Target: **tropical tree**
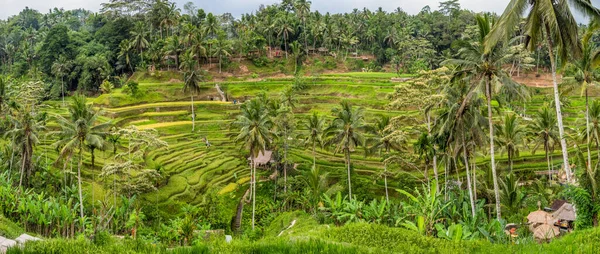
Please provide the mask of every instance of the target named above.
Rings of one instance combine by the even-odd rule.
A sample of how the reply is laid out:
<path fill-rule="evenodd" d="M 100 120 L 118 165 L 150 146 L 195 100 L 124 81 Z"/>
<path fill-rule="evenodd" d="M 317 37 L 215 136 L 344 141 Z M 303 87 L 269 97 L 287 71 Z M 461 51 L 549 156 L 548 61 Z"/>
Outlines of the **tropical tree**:
<path fill-rule="evenodd" d="M 289 13 L 285 12 L 282 12 L 277 18 L 275 24 L 276 22 L 277 30 L 277 36 L 282 38 L 285 49 L 286 60 L 288 56 L 288 41 L 290 34 L 296 33 L 294 27 L 292 23 L 293 21 Z"/>
<path fill-rule="evenodd" d="M 274 120 L 274 125 L 275 129 L 274 133 L 277 134 L 276 136 L 283 140 L 283 144 L 284 156 L 283 160 L 284 172 L 284 193 L 287 193 L 287 170 L 289 162 L 288 159 L 289 142 L 293 135 L 296 125 L 296 121 L 294 115 L 290 107 L 284 106 L 277 110 L 277 115 Z"/>
<path fill-rule="evenodd" d="M 200 82 L 202 77 L 196 67 L 197 61 L 196 63 L 194 52 L 190 51 L 183 56 L 181 67 L 184 71 L 184 85 L 183 89 L 184 93 L 190 93 L 191 102 L 192 120 L 192 133 L 195 129 L 195 121 L 194 98 L 195 94 L 199 93 L 200 89 Z"/>
<path fill-rule="evenodd" d="M 217 19 L 218 18 L 211 13 L 209 13 L 206 18 L 204 24 L 204 33 L 209 36 L 209 38 L 213 39 L 220 29 Z M 209 55 L 211 54 L 212 50 L 212 43 L 209 42 Z M 213 67 L 212 66 L 212 62 L 210 57 L 209 59 L 209 66 Z"/>
<path fill-rule="evenodd" d="M 347 100 L 340 103 L 340 108 L 335 108 L 331 111 L 335 114 L 335 117 L 331 124 L 326 130 L 326 134 L 329 139 L 327 143 L 335 146 L 335 154 L 340 152 L 344 154 L 347 168 L 348 186 L 350 200 L 352 200 L 351 173 L 351 161 L 350 154 L 358 147 L 364 145 L 365 141 L 364 133 L 367 127 L 364 117 L 363 108 L 358 108 L 354 109 Z"/>
<path fill-rule="evenodd" d="M 64 57 L 65 56 L 60 56 L 56 62 L 52 65 L 52 70 L 55 74 L 56 76 L 61 78 L 61 94 L 62 98 L 63 106 L 65 105 L 64 98 L 65 91 L 64 86 L 64 78 L 68 73 L 71 68 L 71 62 Z"/>
<path fill-rule="evenodd" d="M 303 24 L 302 26 L 302 30 L 304 34 L 304 47 L 306 51 L 307 49 L 307 45 L 308 41 L 307 37 L 308 33 L 308 28 L 306 24 L 306 21 L 309 16 L 310 13 L 311 1 L 303 0 L 296 0 L 295 4 L 294 5 L 296 13 Z"/>
<path fill-rule="evenodd" d="M 500 148 L 507 152 L 508 157 L 509 169 L 512 174 L 513 165 L 513 161 L 514 157 L 519 155 L 519 147 L 523 139 L 525 134 L 525 130 L 519 125 L 519 120 L 515 114 L 507 114 L 504 119 L 502 125 L 497 125 L 495 126 L 497 134 L 495 141 Z"/>
<path fill-rule="evenodd" d="M 460 59 L 454 59 L 446 60 L 445 64 L 456 65 L 457 69 L 454 76 L 457 78 L 467 77 L 472 84 L 471 91 L 468 96 L 473 96 L 475 88 L 483 85 L 487 102 L 487 111 L 489 134 L 490 156 L 490 160 L 494 182 L 494 189 L 496 205 L 496 216 L 499 221 L 501 215 L 499 188 L 495 160 L 495 148 L 492 107 L 491 103 L 494 86 L 497 90 L 502 85 L 504 92 L 512 95 L 516 94 L 522 98 L 526 98 L 527 94 L 525 89 L 517 83 L 513 81 L 510 75 L 503 69 L 503 65 L 507 61 L 506 54 L 501 44 L 487 49 L 487 39 L 492 28 L 488 15 L 476 17 L 479 34 L 475 43 L 464 43 L 459 51 Z M 465 103 L 469 100 L 464 100 L 459 112 L 464 110 Z"/>
<path fill-rule="evenodd" d="M 59 158 L 66 159 L 70 159 L 76 150 L 79 158 L 77 173 L 80 211 L 80 215 L 82 219 L 84 218 L 83 203 L 83 198 L 81 180 L 81 173 L 83 161 L 83 151 L 87 144 L 102 144 L 106 134 L 104 130 L 111 124 L 107 123 L 97 124 L 100 112 L 92 110 L 91 105 L 86 104 L 85 96 L 79 95 L 74 97 L 73 102 L 69 107 L 70 114 L 70 118 L 66 118 L 60 115 L 56 115 L 55 117 L 61 129 L 55 133 L 60 139 L 54 145 L 60 149 L 59 154 Z"/>
<path fill-rule="evenodd" d="M 384 184 L 386 195 L 386 201 L 389 202 L 389 195 L 387 178 L 388 174 L 388 158 L 391 151 L 394 150 L 399 151 L 403 149 L 407 141 L 406 136 L 397 134 L 405 134 L 401 131 L 397 131 L 391 124 L 391 117 L 383 115 L 375 120 L 375 124 L 370 128 L 370 132 L 375 136 L 372 137 L 373 143 L 369 150 L 370 153 L 378 153 L 378 156 L 382 157 L 384 166 L 384 170 L 383 174 L 384 178 Z"/>
<path fill-rule="evenodd" d="M 594 34 L 600 27 L 600 23 L 592 21 L 581 40 L 582 54 L 581 58 L 571 62 L 572 66 L 574 66 L 576 72 L 573 78 L 565 78 L 565 83 L 574 83 L 580 87 L 581 87 L 581 94 L 585 96 L 585 103 L 586 109 L 585 113 L 586 117 L 586 131 L 585 135 L 587 138 L 587 166 L 589 171 L 591 165 L 590 138 L 590 114 L 588 90 L 594 83 L 599 81 L 598 77 L 595 75 L 595 71 L 600 65 L 600 51 L 591 40 Z"/>
<path fill-rule="evenodd" d="M 303 128 L 309 133 L 305 137 L 305 144 L 312 146 L 313 164 L 313 168 L 317 167 L 316 166 L 316 146 L 318 145 L 322 146 L 324 144 L 323 139 L 323 135 L 325 131 L 325 119 L 316 112 L 313 113 L 307 120 L 302 122 Z"/>
<path fill-rule="evenodd" d="M 250 155 L 251 179 L 251 188 L 253 204 L 252 213 L 252 228 L 254 229 L 255 220 L 256 198 L 256 165 L 254 159 L 261 153 L 263 153 L 272 142 L 272 135 L 271 128 L 273 124 L 269 116 L 267 111 L 259 99 L 254 99 L 242 105 L 241 109 L 241 113 L 236 119 L 233 124 L 239 128 L 239 132 L 234 141 L 243 143 L 243 147 L 249 151 Z"/>
<path fill-rule="evenodd" d="M 600 10 L 594 7 L 589 0 L 538 0 L 534 1 L 524 0 L 511 0 L 495 26 L 487 36 L 485 48 L 486 53 L 490 52 L 495 48 L 499 41 L 511 35 L 513 30 L 522 22 L 522 17 L 526 16 L 524 28 L 526 39 L 525 44 L 533 51 L 540 41 L 545 39 L 551 66 L 556 114 L 564 167 L 567 177 L 567 182 L 571 183 L 571 171 L 568 156 L 568 149 L 565 135 L 560 100 L 560 93 L 556 76 L 558 59 L 565 65 L 569 56 L 581 57 L 582 51 L 579 41 L 578 26 L 569 4 L 584 15 L 594 19 L 600 19 Z"/>
<path fill-rule="evenodd" d="M 140 21 L 136 23 L 134 29 L 130 32 L 132 37 L 132 39 L 131 43 L 133 48 L 137 49 L 140 55 L 142 62 L 144 61 L 143 58 L 143 50 L 147 48 L 149 46 L 149 42 L 146 38 L 147 34 L 144 23 Z"/>
<path fill-rule="evenodd" d="M 39 138 L 38 137 L 45 128 L 45 122 L 29 107 L 19 109 L 18 115 L 10 118 L 13 129 L 6 132 L 7 136 L 12 137 L 12 140 L 21 152 L 21 167 L 19 183 L 19 187 L 24 186 L 29 187 L 31 183 L 31 178 L 35 168 L 33 164 L 34 148 L 39 142 Z"/>
<path fill-rule="evenodd" d="M 533 119 L 528 125 L 528 136 L 532 138 L 535 144 L 532 151 L 534 153 L 540 145 L 543 145 L 547 162 L 548 169 L 549 179 L 551 179 L 551 164 L 550 160 L 549 153 L 554 150 L 554 145 L 559 139 L 557 131 L 556 119 L 554 114 L 546 107 L 544 107 L 537 112 Z"/>
<path fill-rule="evenodd" d="M 222 69 L 222 58 L 224 57 L 228 57 L 232 54 L 230 53 L 233 49 L 230 43 L 226 38 L 226 36 L 224 33 L 220 33 L 216 41 L 214 50 L 213 55 L 219 58 L 219 73 L 221 73 Z"/>
<path fill-rule="evenodd" d="M 318 211 L 319 205 L 321 198 L 326 191 L 328 183 L 327 178 L 328 174 L 320 171 L 318 167 L 313 166 L 310 171 L 303 171 L 299 177 L 301 181 L 308 187 L 304 190 L 307 192 L 310 205 L 314 214 Z"/>
<path fill-rule="evenodd" d="M 119 49 L 120 49 L 118 57 L 120 58 L 124 58 L 125 62 L 129 67 L 129 69 L 133 72 L 134 70 L 131 64 L 131 59 L 130 55 L 132 50 L 131 43 L 129 40 L 123 40 L 119 45 Z M 64 96 L 63 99 L 64 101 Z"/>

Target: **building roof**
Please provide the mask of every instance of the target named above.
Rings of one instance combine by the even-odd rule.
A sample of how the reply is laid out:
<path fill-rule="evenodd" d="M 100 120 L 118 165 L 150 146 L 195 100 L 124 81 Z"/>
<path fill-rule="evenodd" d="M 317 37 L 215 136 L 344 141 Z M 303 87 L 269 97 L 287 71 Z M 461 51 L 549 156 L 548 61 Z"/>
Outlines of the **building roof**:
<path fill-rule="evenodd" d="M 552 217 L 556 220 L 576 221 L 576 214 L 575 207 L 571 204 L 566 202 L 562 204 L 562 206 L 552 213 Z"/>
<path fill-rule="evenodd" d="M 266 151 L 261 151 L 255 159 L 254 157 L 254 161 L 255 165 L 262 165 L 266 164 L 270 162 L 272 158 L 272 154 L 273 152 L 269 150 L 264 150 Z M 250 156 L 249 158 L 248 156 L 248 160 L 251 160 Z"/>
<path fill-rule="evenodd" d="M 541 210 L 537 210 L 537 211 L 532 212 L 527 216 L 528 222 L 528 223 L 532 224 L 543 223 L 552 224 L 554 221 L 554 219 L 551 214 Z"/>
<path fill-rule="evenodd" d="M 566 200 L 562 200 L 558 199 L 559 200 L 554 200 L 554 202 L 553 202 L 551 207 L 549 208 L 553 211 L 556 211 L 557 210 L 566 203 L 568 202 Z"/>

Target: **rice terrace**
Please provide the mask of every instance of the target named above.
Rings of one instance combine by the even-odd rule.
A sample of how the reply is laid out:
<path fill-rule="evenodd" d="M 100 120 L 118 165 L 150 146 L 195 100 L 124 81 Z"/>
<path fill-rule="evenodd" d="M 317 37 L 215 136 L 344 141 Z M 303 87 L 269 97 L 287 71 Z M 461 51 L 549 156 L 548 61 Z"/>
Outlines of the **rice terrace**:
<path fill-rule="evenodd" d="M 487 6 L 471 0 L 425 1 L 372 1 L 364 6 L 340 0 L 226 1 L 98 0 L 90 1 L 31 1 L 3 3 L 0 17 L 0 254 L 36 253 L 600 253 L 600 192 L 600 85 L 600 4 L 589 0 L 503 0 Z"/>

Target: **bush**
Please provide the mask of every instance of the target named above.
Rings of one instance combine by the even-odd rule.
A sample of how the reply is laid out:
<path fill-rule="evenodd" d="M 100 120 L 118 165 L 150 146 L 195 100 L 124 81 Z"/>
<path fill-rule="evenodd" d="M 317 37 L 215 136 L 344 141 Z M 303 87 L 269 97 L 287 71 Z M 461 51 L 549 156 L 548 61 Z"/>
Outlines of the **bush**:
<path fill-rule="evenodd" d="M 264 67 L 270 64 L 270 60 L 265 56 L 261 56 L 259 57 L 255 57 L 251 59 L 252 63 L 257 67 Z"/>
<path fill-rule="evenodd" d="M 140 94 L 139 88 L 139 84 L 138 83 L 133 81 L 128 81 L 123 89 L 123 93 L 127 94 L 133 97 L 138 97 Z"/>

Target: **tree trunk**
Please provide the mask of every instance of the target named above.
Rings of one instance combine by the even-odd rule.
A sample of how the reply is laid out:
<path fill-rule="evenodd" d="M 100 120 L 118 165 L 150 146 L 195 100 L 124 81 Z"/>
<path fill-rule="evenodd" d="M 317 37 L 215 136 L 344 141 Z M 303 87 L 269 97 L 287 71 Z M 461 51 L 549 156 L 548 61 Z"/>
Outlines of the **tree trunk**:
<path fill-rule="evenodd" d="M 592 160 L 591 162 L 590 141 L 590 128 L 589 101 L 588 92 L 587 83 L 586 86 L 585 90 L 586 110 L 586 134 L 587 138 L 586 142 L 587 154 L 587 165 L 586 169 L 590 171 L 591 173 L 591 166 Z M 600 160 L 600 156 L 598 159 Z"/>
<path fill-rule="evenodd" d="M 346 150 L 346 154 L 347 168 L 348 180 L 349 196 L 349 200 L 352 200 L 352 196 L 351 179 L 351 173 L 350 156 L 350 152 L 347 148 Z"/>
<path fill-rule="evenodd" d="M 316 158 L 315 149 L 315 145 L 316 145 L 314 141 L 313 143 L 312 151 L 313 159 L 313 168 L 316 168 Z"/>
<path fill-rule="evenodd" d="M 471 181 L 471 177 L 469 169 L 469 163 L 467 155 L 467 150 L 464 138 L 464 133 L 461 138 L 463 149 L 463 158 L 466 170 L 467 178 L 467 182 L 469 195 L 471 208 L 473 219 L 475 216 L 475 204 L 473 195 L 473 191 Z"/>
<path fill-rule="evenodd" d="M 82 157 L 82 152 L 83 148 L 81 144 L 80 146 L 79 149 L 79 153 L 78 172 L 78 186 L 80 209 L 80 214 L 82 221 L 84 217 L 83 204 L 83 199 L 82 190 L 81 177 Z M 80 141 L 82 145 L 83 142 L 84 141 Z"/>
<path fill-rule="evenodd" d="M 491 166 L 492 172 L 494 191 L 496 205 L 496 219 L 500 221 L 501 217 L 500 198 L 496 167 L 495 160 L 494 135 L 494 131 L 492 115 L 491 98 L 491 89 L 490 78 L 486 76 L 486 95 L 487 103 L 489 135 L 490 141 L 489 140 L 490 146 Z"/>
<path fill-rule="evenodd" d="M 556 60 L 553 54 L 553 46 L 552 41 L 550 36 L 551 34 L 548 26 L 546 24 L 546 34 L 548 43 L 548 47 L 549 55 L 551 63 L 553 84 L 555 105 L 557 117 L 561 147 L 562 152 L 564 169 L 567 176 L 567 184 L 571 184 L 571 171 L 568 156 L 568 149 L 565 137 L 563 121 L 560 102 L 560 98 L 557 80 L 556 75 Z"/>
<path fill-rule="evenodd" d="M 437 166 L 437 155 L 434 146 L 433 162 L 433 166 L 434 176 L 436 183 L 436 192 L 438 193 L 440 192 L 439 187 L 438 169 Z M 426 113 L 427 119 L 428 136 L 429 135 L 431 135 L 431 116 L 429 111 L 428 109 Z"/>
<path fill-rule="evenodd" d="M 252 178 L 251 185 L 253 190 L 252 191 L 252 230 L 254 230 L 255 226 L 255 217 L 256 197 L 256 169 L 254 161 L 254 155 L 251 156 L 252 169 L 252 173 L 251 180 Z"/>
<path fill-rule="evenodd" d="M 192 92 L 191 98 L 191 102 L 192 118 L 192 133 L 195 129 L 195 119 L 194 102 L 194 96 Z"/>
<path fill-rule="evenodd" d="M 387 176 L 387 163 L 384 162 L 384 182 L 386 197 L 386 201 L 389 205 L 389 195 L 388 191 Z"/>
<path fill-rule="evenodd" d="M 287 151 L 288 147 L 287 142 L 287 132 L 285 136 L 284 134 L 285 141 L 284 139 L 284 193 L 287 193 Z"/>
<path fill-rule="evenodd" d="M 288 54 L 287 41 L 287 37 L 285 32 L 284 35 L 284 40 L 285 54 L 287 60 L 288 58 Z"/>
<path fill-rule="evenodd" d="M 219 73 L 222 73 L 222 57 L 223 56 L 219 55 Z"/>
<path fill-rule="evenodd" d="M 61 77 L 61 87 L 62 99 L 62 103 L 63 107 L 65 106 L 64 93 L 64 77 L 65 76 Z"/>
<path fill-rule="evenodd" d="M 548 148 L 548 147 L 546 143 L 544 144 L 545 150 L 545 156 L 547 161 L 548 173 L 548 180 L 549 182 L 552 178 L 552 170 L 550 160 Z"/>

